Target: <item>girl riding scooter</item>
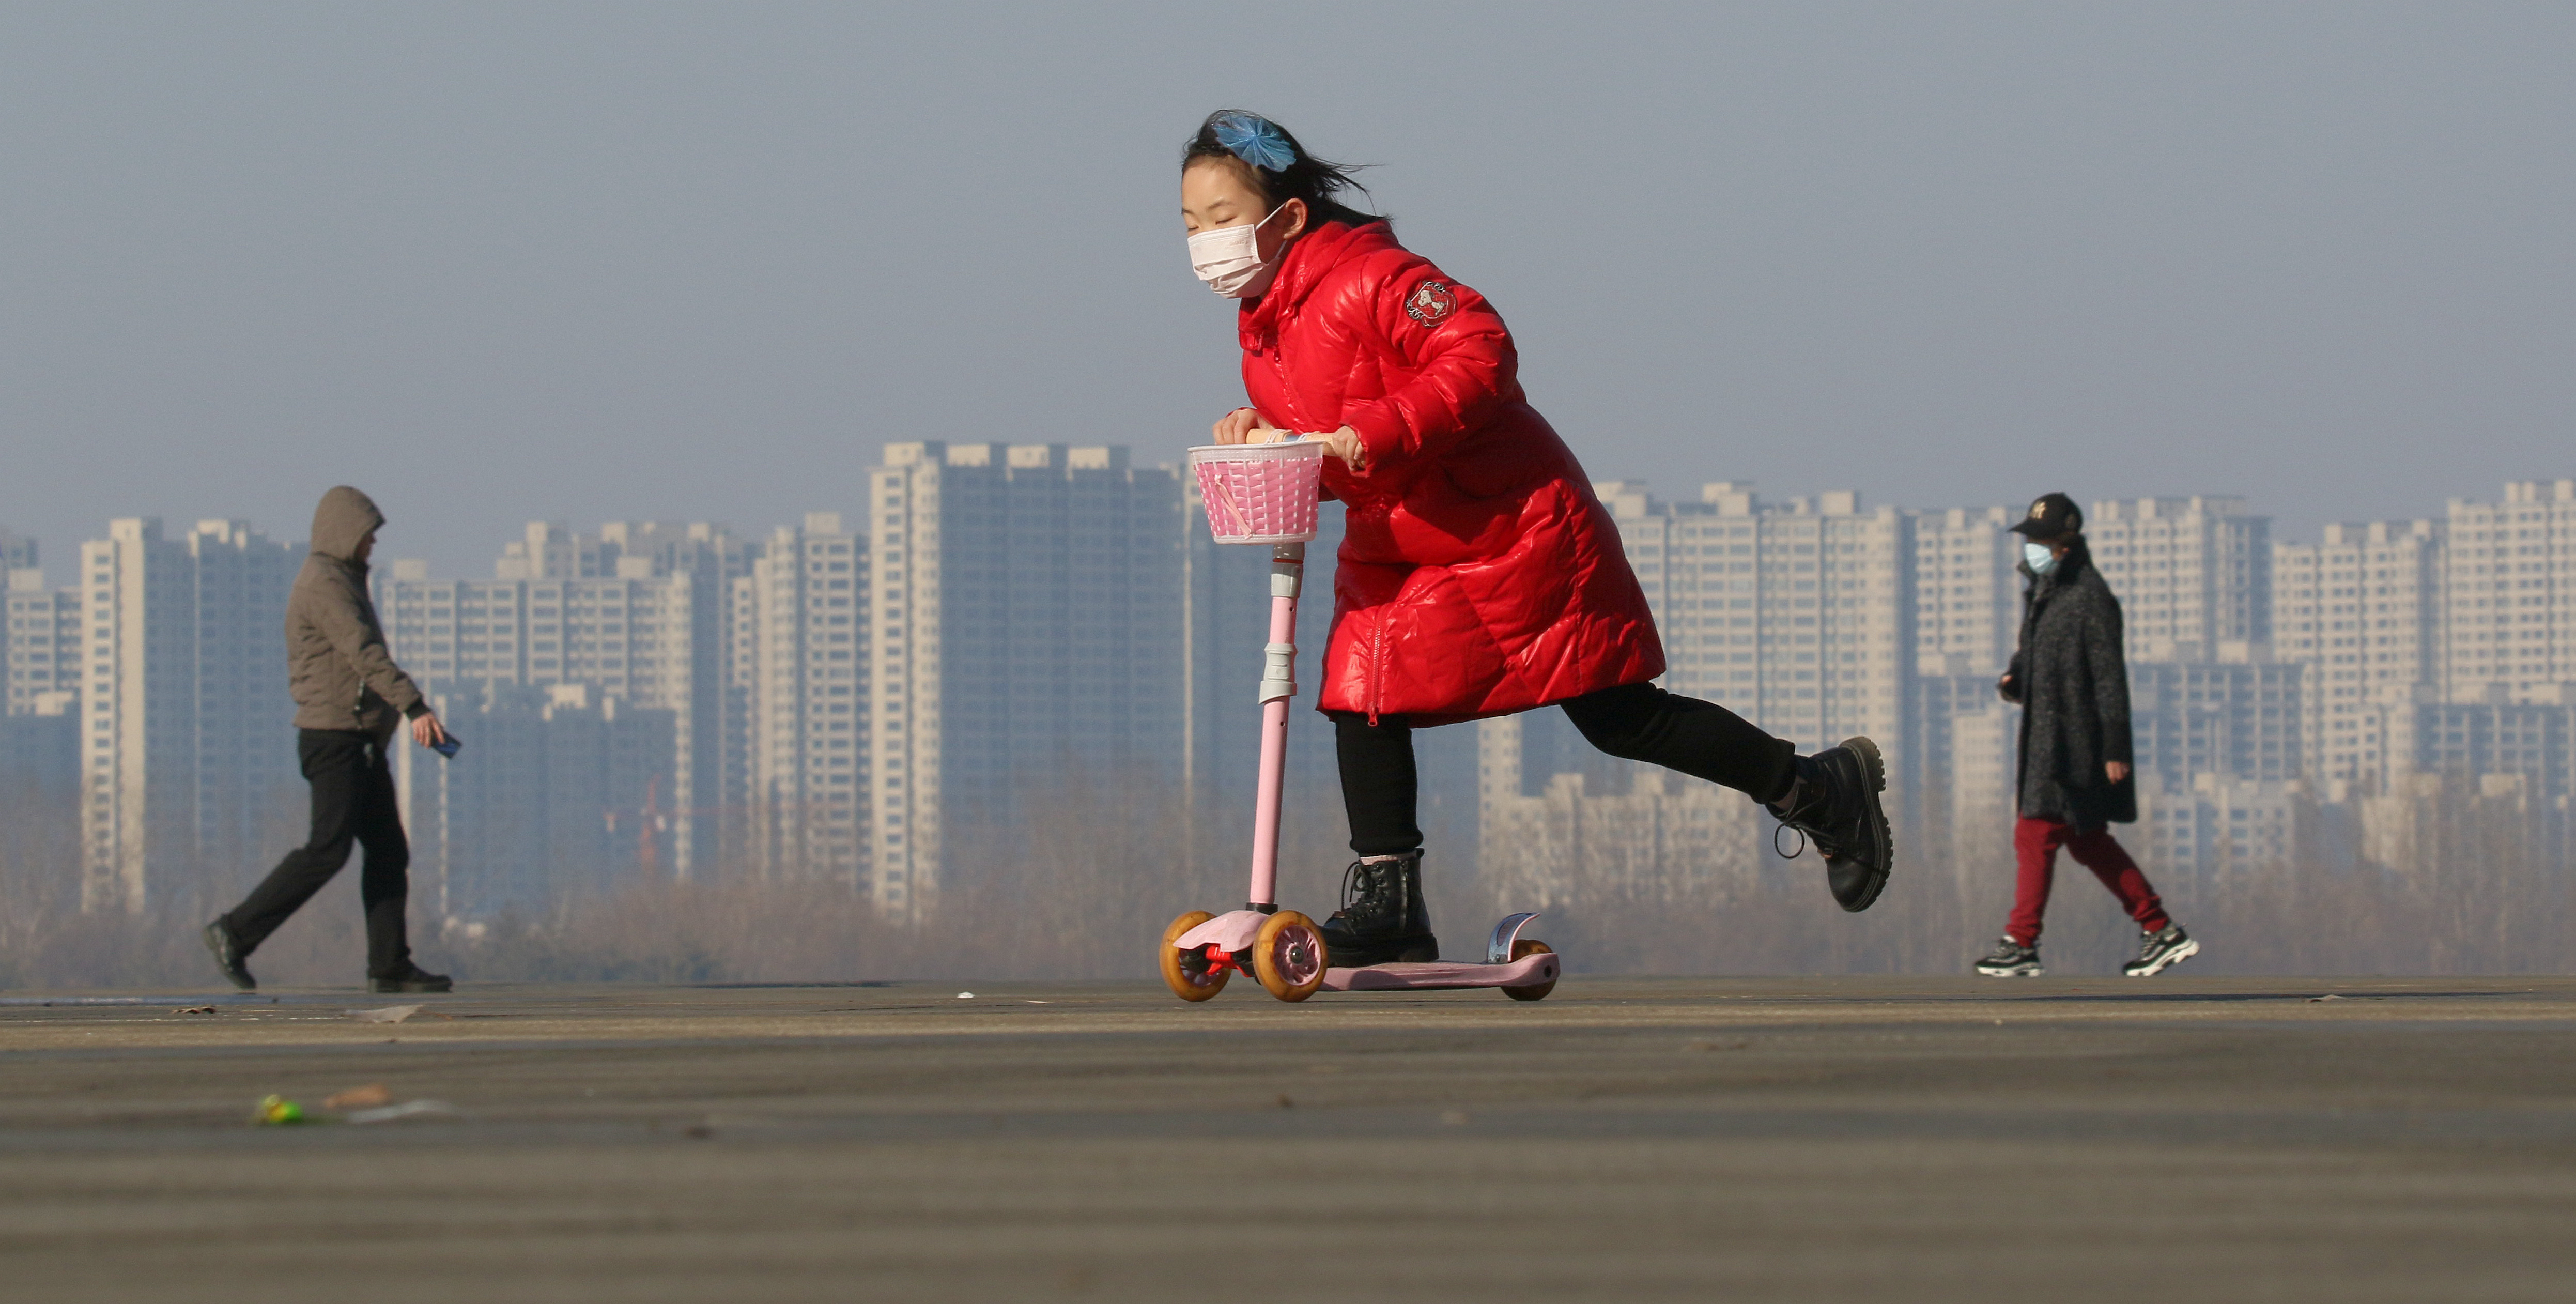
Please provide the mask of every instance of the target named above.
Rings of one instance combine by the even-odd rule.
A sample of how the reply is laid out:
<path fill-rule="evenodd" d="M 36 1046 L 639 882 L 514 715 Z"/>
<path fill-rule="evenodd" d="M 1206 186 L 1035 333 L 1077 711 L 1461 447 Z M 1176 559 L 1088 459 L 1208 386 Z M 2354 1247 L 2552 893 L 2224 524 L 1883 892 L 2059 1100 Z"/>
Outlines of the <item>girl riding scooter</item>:
<path fill-rule="evenodd" d="M 1867 737 L 1806 757 L 1723 708 L 1657 688 L 1665 662 L 1646 599 L 1624 558 L 1616 528 L 1572 453 L 1522 395 L 1511 334 L 1488 301 L 1397 242 L 1388 220 L 1340 202 L 1356 185 L 1347 170 L 1311 155 L 1285 129 L 1257 115 L 1229 109 L 1210 116 L 1183 152 L 1182 207 L 1194 269 L 1219 295 L 1235 298 L 1249 404 L 1214 423 L 1216 443 L 1268 442 L 1305 432 L 1329 445 L 1323 490 L 1347 508 L 1319 705 L 1332 722 L 1354 853 L 1340 908 L 1322 927 L 1335 968 L 1438 958 L 1422 892 L 1412 729 L 1559 705 L 1593 746 L 1747 792 L 1819 845 L 1836 901 L 1857 912 L 1878 898 L 1893 863 L 1880 754 Z"/>

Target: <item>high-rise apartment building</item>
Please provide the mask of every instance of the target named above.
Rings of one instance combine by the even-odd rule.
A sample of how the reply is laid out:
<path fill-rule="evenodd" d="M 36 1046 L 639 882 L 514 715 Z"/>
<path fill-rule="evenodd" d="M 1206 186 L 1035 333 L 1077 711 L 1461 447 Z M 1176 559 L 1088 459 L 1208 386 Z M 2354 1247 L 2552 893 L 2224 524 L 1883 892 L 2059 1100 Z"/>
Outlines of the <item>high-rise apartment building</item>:
<path fill-rule="evenodd" d="M 470 927 L 506 910 L 539 913 L 560 899 L 603 894 L 629 882 L 666 878 L 681 843 L 669 796 L 676 786 L 677 712 L 638 707 L 581 682 L 529 686 L 488 679 L 431 692 L 432 704 L 469 747 L 453 762 L 411 745 L 396 749 L 394 770 L 411 845 L 413 900 L 451 927 Z"/>
<path fill-rule="evenodd" d="M 1669 665 L 1664 683 L 1674 691 L 1716 701 L 1806 750 L 1819 750 L 1853 734 L 1869 734 L 1893 753 L 1903 754 L 1906 686 L 1914 671 L 1912 519 L 1888 506 L 1864 512 L 1853 492 L 1835 492 L 1773 504 L 1761 502 L 1744 484 L 1708 484 L 1697 503 L 1659 504 L 1624 485 L 1602 487 L 1657 619 Z"/>
<path fill-rule="evenodd" d="M 2369 859 L 2400 873 L 2433 874 L 2455 869 L 2463 858 L 2523 865 L 2533 872 L 2563 874 L 2576 868 L 2576 691 L 2543 687 L 2520 694 L 2525 700 L 2397 703 L 2383 709 L 2392 774 L 2383 791 L 2360 799 L 2362 836 Z"/>
<path fill-rule="evenodd" d="M 2004 507 L 1986 507 L 1912 513 L 1914 618 L 1913 638 L 1916 673 L 1929 676 L 1954 675 L 2000 676 L 2018 646 L 2021 582 L 2016 570 L 2022 538 L 2009 529 L 2019 518 Z"/>
<path fill-rule="evenodd" d="M 532 522 L 525 527 L 522 538 L 505 544 L 495 567 L 495 578 L 506 580 L 610 578 L 617 573 L 618 550 L 604 546 L 602 536 L 586 536 L 558 523 Z"/>
<path fill-rule="evenodd" d="M 2501 503 L 2451 502 L 2449 507 L 2446 599 L 2448 695 L 2454 701 L 2506 701 L 2547 686 L 2576 684 L 2576 479 L 2508 483 Z"/>
<path fill-rule="evenodd" d="M 929 907 L 957 836 L 1014 822 L 1029 795 L 1078 773 L 1089 782 L 1166 783 L 1180 779 L 1183 667 L 1181 494 L 1177 471 L 1132 467 L 1125 448 L 899 442 L 870 473 L 869 689 L 871 694 L 872 894 L 889 914 L 917 916 Z"/>
<path fill-rule="evenodd" d="M 690 709 L 676 720 L 675 744 L 686 745 L 693 813 L 686 820 L 693 866 L 741 862 L 750 834 L 751 699 L 749 678 L 735 662 L 747 649 L 737 636 L 733 586 L 747 575 L 763 549 L 759 541 L 742 539 L 723 526 L 704 523 L 612 522 L 601 527 L 602 547 L 616 550 L 615 566 L 632 573 L 642 559 L 655 577 L 689 577 Z"/>
<path fill-rule="evenodd" d="M 2194 496 L 2095 502 L 2083 526 L 2094 562 L 2121 604 L 2130 661 L 2216 660 L 2225 644 L 2264 645 L 2271 637 L 2269 518 L 2247 514 L 2242 498 Z"/>
<path fill-rule="evenodd" d="M 1890 798 L 1922 847 L 1947 848 L 1953 865 L 1976 863 L 1997 853 L 1995 811 L 2011 809 L 2018 710 L 1998 698 L 1995 683 L 2017 650 L 2024 582 L 2017 570 L 2023 539 L 2009 529 L 2020 515 L 2001 506 L 1924 511 L 1912 514 L 1913 669 L 1908 745 Z"/>
<path fill-rule="evenodd" d="M 2008 854 L 2009 818 L 2016 802 L 2020 709 L 1998 697 L 1996 673 L 1978 673 L 1918 676 L 1913 684 L 1914 722 L 1909 729 L 1910 750 L 1888 793 L 1888 805 L 1900 812 L 1911 833 L 1909 845 L 1947 852 L 1953 865 L 1975 864 Z"/>
<path fill-rule="evenodd" d="M 291 817 L 297 771 L 283 634 L 286 597 L 304 553 L 269 541 L 238 521 L 201 521 L 182 538 L 166 539 L 157 519 L 111 521 L 109 538 L 83 545 L 79 581 L 82 604 L 81 775 L 85 907 L 139 909 L 175 876 L 202 883 L 258 869 L 278 847 L 266 843 L 262 815 L 274 808 Z"/>
<path fill-rule="evenodd" d="M 76 590 L 47 588 L 41 569 L 22 567 L 5 573 L 5 629 L 0 629 L 0 648 L 5 648 L 5 714 L 59 711 L 59 704 L 41 705 L 59 694 L 76 700 L 81 678 L 80 648 L 81 604 Z"/>
<path fill-rule="evenodd" d="M 0 695 L 0 856 L 29 864 L 65 863 L 78 843 L 79 733 L 81 601 L 76 591 L 47 588 L 34 541 L 0 531 L 0 557 L 13 567 L 0 574 L 5 583 L 5 620 L 0 620 L 0 666 L 5 666 L 5 693 Z"/>
<path fill-rule="evenodd" d="M 2319 544 L 2273 544 L 2273 648 L 2276 659 L 2302 664 L 2302 755 L 2304 776 L 2319 784 L 2359 785 L 2366 794 L 2379 792 L 2391 772 L 2383 707 L 2411 702 L 2442 684 L 2443 523 L 2418 521 L 2328 525 Z"/>
<path fill-rule="evenodd" d="M 24 711 L 0 716 L 0 866 L 27 872 L 21 883 L 60 884 L 52 875 L 78 862 L 78 710 L 71 694 L 50 694 Z M 10 908 L 23 911 L 39 904 L 30 900 L 11 900 Z"/>
<path fill-rule="evenodd" d="M 1612 508 L 1661 630 L 1668 661 L 1667 684 L 1675 691 L 1715 700 L 1811 751 L 1864 731 L 1892 747 L 1902 746 L 1904 686 L 1914 672 L 1913 521 L 1889 506 L 1863 511 L 1856 494 L 1845 491 L 1766 504 L 1742 483 L 1704 485 L 1699 502 L 1662 505 L 1643 499 L 1647 520 L 1631 515 L 1640 497 L 1623 485 Z"/>
<path fill-rule="evenodd" d="M 2403 769 L 2418 774 L 2443 776 L 2472 783 L 2506 775 L 2526 781 L 2532 793 L 2557 802 L 2563 813 L 2569 795 L 2576 792 L 2576 701 L 2542 701 L 2519 703 L 2430 703 L 2391 710 L 2391 727 Z"/>
<path fill-rule="evenodd" d="M 0 624 L 0 733 L 0 861 L 29 865 L 62 864 L 77 843 L 78 711 L 80 604 L 76 593 L 46 587 L 35 541 L 0 529 L 0 593 L 5 593 L 5 618 Z"/>
<path fill-rule="evenodd" d="M 540 686 L 568 683 L 595 684 L 613 695 L 670 709 L 686 709 L 692 687 L 695 587 L 688 578 L 643 576 L 592 580 L 440 581 L 425 579 L 406 564 L 379 586 L 379 606 L 396 659 L 417 677 L 442 680 L 491 680 Z M 484 627 L 479 651 L 465 631 L 477 623 Z"/>
<path fill-rule="evenodd" d="M 378 567 L 374 596 L 392 654 L 407 672 L 423 682 L 520 684 L 531 681 L 527 582 L 518 580 L 480 581 L 431 580 L 425 562 L 403 559 Z"/>
<path fill-rule="evenodd" d="M 862 887 L 869 885 L 866 799 L 869 792 L 868 541 L 847 528 L 836 512 L 807 515 L 801 528 L 779 528 L 747 575 L 734 581 L 739 647 L 735 654 L 748 702 L 748 858 L 755 871 L 771 878 L 814 878 Z"/>
<path fill-rule="evenodd" d="M 668 872 L 686 878 L 717 862 L 725 792 L 727 589 L 731 578 L 748 569 L 748 550 L 719 527 L 613 524 L 593 539 L 539 523 L 506 549 L 491 581 L 432 581 L 423 563 L 399 561 L 378 585 L 377 600 L 392 652 L 411 674 L 449 690 L 488 683 L 545 687 L 579 685 L 635 709 L 671 711 L 675 718 L 673 780 L 669 791 L 656 793 L 676 834 Z"/>
<path fill-rule="evenodd" d="M 2175 787 L 2153 773 L 2142 773 L 2138 781 L 2139 818 L 2135 833 L 2121 835 L 2169 892 L 2183 885 L 2166 876 L 2179 873 L 2183 882 L 2226 875 L 2275 871 L 2295 860 L 2309 841 L 2314 808 L 2301 781 L 2243 779 L 2219 772 L 2200 772 L 2187 784 Z"/>
<path fill-rule="evenodd" d="M 2221 644 L 2225 661 L 2132 660 L 2129 665 L 2132 743 L 2139 811 L 2136 849 L 2150 867 L 2201 875 L 2277 867 L 2297 854 L 2312 809 L 2311 788 L 2304 780 L 2303 682 L 2315 665 L 2255 657 L 2260 649 L 2236 642 Z"/>
<path fill-rule="evenodd" d="M 2303 663 L 2248 659 L 2219 662 L 2134 662 L 2129 666 L 2133 764 L 2141 775 L 2157 775 L 2169 791 L 2189 791 L 2199 775 L 2212 774 L 2236 781 L 2283 782 L 2303 777 L 2301 712 Z"/>

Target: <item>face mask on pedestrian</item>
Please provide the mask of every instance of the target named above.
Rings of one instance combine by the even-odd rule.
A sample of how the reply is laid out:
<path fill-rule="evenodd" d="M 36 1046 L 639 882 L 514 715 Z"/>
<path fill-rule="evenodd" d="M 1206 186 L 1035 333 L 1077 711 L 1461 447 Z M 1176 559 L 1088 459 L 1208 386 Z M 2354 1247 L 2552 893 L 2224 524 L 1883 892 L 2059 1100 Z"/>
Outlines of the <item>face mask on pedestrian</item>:
<path fill-rule="evenodd" d="M 1255 297 L 1266 291 L 1277 270 L 1276 258 L 1266 261 L 1259 254 L 1258 231 L 1284 208 L 1284 202 L 1258 222 L 1206 231 L 1190 236 L 1187 241 L 1194 273 L 1220 297 L 1235 298 Z"/>
<path fill-rule="evenodd" d="M 2036 576 L 2049 576 L 2057 568 L 2060 559 L 2056 553 L 2045 545 L 2027 541 L 2024 545 L 2025 560 L 2028 567 Z"/>

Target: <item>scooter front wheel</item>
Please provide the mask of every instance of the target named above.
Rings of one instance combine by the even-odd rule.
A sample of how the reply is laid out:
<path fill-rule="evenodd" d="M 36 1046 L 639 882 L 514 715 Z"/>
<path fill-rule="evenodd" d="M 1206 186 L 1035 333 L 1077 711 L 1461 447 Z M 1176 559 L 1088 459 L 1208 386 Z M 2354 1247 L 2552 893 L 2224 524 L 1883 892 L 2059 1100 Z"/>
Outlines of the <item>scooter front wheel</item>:
<path fill-rule="evenodd" d="M 1544 982 L 1516 987 L 1505 987 L 1501 989 L 1505 995 L 1517 1001 L 1539 1001 L 1551 994 L 1558 980 L 1551 978 Z M 1553 954 L 1552 948 L 1542 941 L 1534 939 L 1522 939 L 1514 942 L 1509 959 L 1515 962 L 1534 954 Z"/>
<path fill-rule="evenodd" d="M 1320 988 L 1326 970 L 1326 946 L 1318 928 L 1308 917 L 1296 911 L 1280 911 L 1267 918 L 1257 933 L 1253 948 L 1254 974 L 1269 993 L 1283 1002 L 1302 1002 Z"/>
<path fill-rule="evenodd" d="M 1209 911 L 1188 911 L 1175 918 L 1167 928 L 1160 947 L 1160 967 L 1163 978 L 1174 994 L 1185 1001 L 1202 1002 L 1214 997 L 1224 988 L 1229 975 L 1228 969 L 1208 964 L 1203 957 L 1186 955 L 1175 947 L 1174 942 L 1187 932 L 1214 917 Z"/>

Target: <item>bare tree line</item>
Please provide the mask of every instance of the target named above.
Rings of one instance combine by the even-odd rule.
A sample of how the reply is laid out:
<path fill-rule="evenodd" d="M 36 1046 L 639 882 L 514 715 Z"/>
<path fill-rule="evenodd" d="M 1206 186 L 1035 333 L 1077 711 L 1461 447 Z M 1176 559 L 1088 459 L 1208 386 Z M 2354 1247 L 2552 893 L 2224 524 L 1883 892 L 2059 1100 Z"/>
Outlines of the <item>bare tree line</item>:
<path fill-rule="evenodd" d="M 416 906 L 416 944 L 425 962 L 469 981 L 815 981 L 922 978 L 1148 978 L 1161 927 L 1180 910 L 1241 904 L 1247 841 L 1240 817 L 1195 811 L 1180 789 L 1144 776 L 1072 768 L 1026 792 L 1012 823 L 949 829 L 946 873 L 924 924 L 883 921 L 845 878 L 762 876 L 728 865 L 688 882 L 643 879 L 448 930 Z M 2576 908 L 2568 881 L 2526 831 L 2459 784 L 2426 802 L 2417 867 L 2403 873 L 2365 861 L 2232 864 L 2201 873 L 2148 863 L 2169 907 L 2208 947 L 2193 973 L 2418 974 L 2564 972 L 2576 967 Z M 1857 917 L 1833 908 L 1815 856 L 1785 861 L 1758 849 L 1750 861 L 1636 882 L 1596 876 L 1556 896 L 1538 928 L 1578 973 L 1957 973 L 2000 928 L 2013 888 L 2008 818 L 1940 839 L 1900 834 L 1898 872 L 1880 903 Z M 63 795 L 20 782 L 0 786 L 0 986 L 24 989 L 206 987 L 214 980 L 195 928 L 246 890 L 255 868 L 161 885 L 141 912 L 81 910 L 78 853 Z M 363 953 L 353 867 L 255 956 L 254 969 L 272 986 L 354 985 Z M 2062 864 L 2043 948 L 2052 972 L 2110 974 L 2134 950 L 2136 931 L 2080 866 Z M 1446 847 L 1473 845 L 1465 830 L 1433 828 L 1428 872 L 1435 924 L 1451 957 L 1474 957 L 1493 918 L 1525 905 Z M 1347 853 L 1331 794 L 1299 793 L 1283 849 L 1283 901 L 1319 915 L 1333 907 Z M 302 834 L 293 801 L 265 801 L 267 844 L 282 851 Z"/>

